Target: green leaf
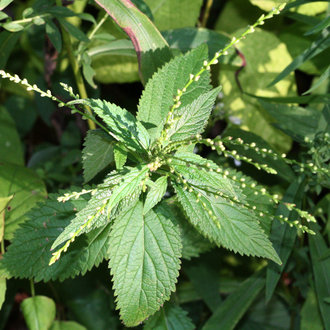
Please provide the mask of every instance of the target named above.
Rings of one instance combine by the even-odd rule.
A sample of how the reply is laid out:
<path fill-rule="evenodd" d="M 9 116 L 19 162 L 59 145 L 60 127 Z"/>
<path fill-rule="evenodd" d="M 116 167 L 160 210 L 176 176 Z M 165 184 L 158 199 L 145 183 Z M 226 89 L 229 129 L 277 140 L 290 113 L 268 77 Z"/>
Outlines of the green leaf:
<path fill-rule="evenodd" d="M 313 86 L 307 90 L 307 91 L 302 94 L 304 95 L 310 93 L 315 90 L 319 87 L 320 87 L 323 82 L 330 78 L 330 66 L 328 66 L 324 72 L 321 75 L 314 83 L 313 81 Z"/>
<path fill-rule="evenodd" d="M 148 211 L 152 209 L 153 207 L 159 203 L 166 192 L 167 188 L 167 182 L 168 178 L 167 176 L 163 176 L 159 178 L 154 182 L 150 181 L 148 182 L 152 183 L 151 187 L 148 193 L 144 204 L 144 208 L 143 213 L 144 215 L 148 213 Z"/>
<path fill-rule="evenodd" d="M 157 69 L 170 59 L 171 55 L 165 40 L 147 16 L 140 11 L 130 2 L 123 0 L 95 0 L 115 21 L 127 34 L 132 41 L 137 54 L 139 63 L 141 80 L 144 84 Z"/>
<path fill-rule="evenodd" d="M 280 264 L 281 262 L 270 242 L 262 229 L 259 225 L 258 216 L 252 210 L 244 208 L 243 205 L 233 205 L 228 201 L 220 197 L 216 197 L 213 195 L 208 195 L 205 191 L 195 188 L 190 192 L 180 185 L 172 183 L 180 201 L 190 221 L 196 228 L 201 233 L 206 237 L 219 246 L 222 246 L 234 252 L 243 255 L 248 255 L 268 258 Z"/>
<path fill-rule="evenodd" d="M 262 106 L 275 120 L 276 126 L 284 132 L 289 135 L 295 140 L 303 144 L 305 137 L 313 139 L 322 113 L 318 111 L 311 108 L 306 108 L 273 103 L 270 103 L 260 100 L 259 101 Z"/>
<path fill-rule="evenodd" d="M 7 6 L 13 2 L 13 0 L 0 0 L 0 11 L 1 11 L 7 7 Z"/>
<path fill-rule="evenodd" d="M 193 27 L 195 26 L 199 17 L 201 8 L 203 1 L 201 0 L 183 0 L 179 1 L 175 0 L 165 0 L 160 2 L 156 2 L 152 0 L 145 0 L 145 2 L 149 7 L 151 11 L 154 18 L 154 23 L 159 30 L 164 30 L 181 28 L 190 26 Z"/>
<path fill-rule="evenodd" d="M 145 324 L 144 329 L 145 330 L 191 330 L 195 329 L 195 325 L 193 324 L 191 320 L 188 316 L 186 311 L 181 308 L 180 306 L 168 303 L 166 303 L 160 310 L 148 319 Z"/>
<path fill-rule="evenodd" d="M 145 177 L 149 168 L 145 167 L 141 169 L 137 168 L 130 169 L 126 168 L 120 172 L 111 173 L 105 180 L 103 184 L 99 185 L 95 193 L 88 202 L 87 206 L 79 212 L 69 225 L 64 230 L 58 237 L 51 248 L 54 249 L 61 244 L 82 234 L 104 225 L 108 223 L 111 217 L 111 221 L 126 207 L 131 205 L 139 197 L 141 189 L 141 182 Z"/>
<path fill-rule="evenodd" d="M 25 321 L 29 329 L 34 330 L 38 330 L 49 329 L 55 318 L 56 311 L 56 307 L 55 302 L 51 299 L 45 296 L 34 296 L 26 299 L 22 302 L 21 306 Z"/>
<path fill-rule="evenodd" d="M 227 196 L 234 198 L 239 198 L 242 203 L 245 199 L 243 195 L 242 196 L 241 190 L 237 183 L 224 176 L 224 173 L 217 173 L 218 166 L 210 160 L 204 158 L 196 154 L 188 152 L 177 152 L 172 159 L 171 166 L 188 181 L 191 185 L 215 194 L 220 192 L 225 194 Z M 205 168 L 201 170 L 200 166 L 204 166 Z"/>
<path fill-rule="evenodd" d="M 58 28 L 55 23 L 54 24 L 52 20 L 47 20 L 46 18 L 46 28 L 45 26 L 46 33 L 54 47 L 55 47 L 58 53 L 60 53 L 62 49 L 62 37 L 60 32 Z"/>
<path fill-rule="evenodd" d="M 214 312 L 222 302 L 221 295 L 220 297 L 219 276 L 221 267 L 219 261 L 219 254 L 204 254 L 203 257 L 183 264 L 183 270 L 184 272 L 192 283 L 197 292 L 202 298 L 210 310 Z"/>
<path fill-rule="evenodd" d="M 269 84 L 269 86 L 273 86 L 284 78 L 289 74 L 296 69 L 303 63 L 313 58 L 325 50 L 330 47 L 330 44 L 329 31 L 325 30 L 323 30 L 322 35 L 315 41 L 311 44 L 311 46 L 304 50 L 302 54 L 297 57 Z"/>
<path fill-rule="evenodd" d="M 330 26 L 330 16 L 328 16 L 325 18 L 320 22 L 314 26 L 308 31 L 304 34 L 306 36 L 317 33 Z"/>
<path fill-rule="evenodd" d="M 1 309 L 6 297 L 6 293 L 7 287 L 6 278 L 1 277 L 0 280 L 0 311 Z"/>
<path fill-rule="evenodd" d="M 84 144 L 84 148 L 82 152 L 84 175 L 85 182 L 88 182 L 104 169 L 111 163 L 114 161 L 113 146 L 114 140 L 109 135 L 104 132 L 100 130 L 89 130 L 86 137 Z"/>
<path fill-rule="evenodd" d="M 246 149 L 245 147 L 238 144 L 232 145 L 234 144 L 225 144 L 229 149 L 236 150 L 238 154 L 251 158 L 256 162 L 260 164 L 266 164 L 270 167 L 276 170 L 279 175 L 287 181 L 290 182 L 295 179 L 295 175 L 290 166 L 278 155 L 276 161 L 272 155 L 259 154 L 252 148 Z M 251 132 L 246 131 L 238 128 L 234 127 L 228 127 L 222 136 L 230 136 L 234 138 L 241 138 L 244 142 L 249 144 L 254 143 L 260 150 L 264 149 L 271 150 L 275 155 L 276 153 L 268 143 L 261 137 Z"/>
<path fill-rule="evenodd" d="M 20 24 L 13 22 L 8 22 L 3 24 L 2 23 L 2 27 L 6 30 L 10 32 L 18 32 L 23 30 L 24 28 L 24 26 Z"/>
<path fill-rule="evenodd" d="M 157 207 L 158 211 L 162 212 L 167 218 L 171 219 L 172 223 L 177 226 L 180 230 L 182 243 L 182 258 L 189 260 L 194 257 L 198 257 L 202 253 L 207 251 L 214 247 L 210 242 L 210 241 L 205 238 L 187 221 L 185 216 L 181 209 L 179 204 L 172 198 L 167 198 L 162 201 Z"/>
<path fill-rule="evenodd" d="M 330 285 L 329 281 L 330 267 L 330 258 L 323 259 L 323 255 L 325 255 L 329 249 L 325 241 L 319 231 L 317 224 L 310 227 L 317 235 L 309 235 L 309 245 L 311 258 L 313 269 L 313 274 L 315 286 L 316 296 L 317 294 L 318 305 L 321 315 L 325 329 L 330 329 L 330 305 L 324 301 L 330 294 Z"/>
<path fill-rule="evenodd" d="M 203 131 L 206 124 L 208 120 L 216 99 L 222 87 L 218 87 L 207 93 L 201 95 L 190 104 L 186 106 L 181 108 L 176 114 L 179 118 L 172 123 L 169 129 L 168 136 L 171 141 L 179 141 L 183 140 L 188 139 Z"/>
<path fill-rule="evenodd" d="M 127 160 L 127 151 L 124 145 L 122 144 L 115 144 L 113 150 L 116 167 L 117 170 L 122 169 L 125 164 Z"/>
<path fill-rule="evenodd" d="M 110 230 L 110 226 L 101 227 L 77 238 L 71 245 L 68 251 L 63 255 L 59 261 L 48 267 L 52 254 L 50 250 L 52 245 L 60 233 L 70 222 L 75 216 L 76 212 L 84 208 L 87 202 L 83 198 L 65 203 L 59 203 L 56 199 L 57 195 L 50 195 L 47 201 L 29 212 L 28 216 L 29 220 L 24 223 L 16 232 L 13 240 L 0 262 L 0 276 L 24 278 L 32 278 L 36 281 L 62 280 L 80 274 L 84 274 L 94 266 L 99 264 L 104 259 Z"/>
<path fill-rule="evenodd" d="M 44 184 L 36 174 L 31 170 L 25 167 L 3 162 L 0 165 L 0 197 L 7 197 L 13 195 L 15 196 L 13 197 L 7 206 L 7 210 L 5 220 L 5 239 L 11 240 L 15 231 L 26 219 L 26 214 L 31 208 L 35 206 L 38 201 L 44 200 L 46 193 L 46 189 Z"/>
<path fill-rule="evenodd" d="M 203 44 L 207 44 L 209 52 L 209 58 L 213 57 L 218 50 L 223 48 L 230 42 L 230 38 L 224 34 L 222 34 L 212 30 L 204 28 L 197 28 L 190 27 L 186 28 L 180 28 L 166 31 L 162 31 L 162 34 L 167 41 L 169 45 L 172 50 L 179 50 L 185 53 L 188 51 L 196 48 Z M 219 60 L 222 64 L 222 61 L 227 61 L 225 57 L 221 58 L 220 56 Z M 229 50 L 229 57 L 234 54 L 234 50 Z"/>
<path fill-rule="evenodd" d="M 77 27 L 70 23 L 66 20 L 62 18 L 58 18 L 58 20 L 60 23 L 65 29 L 69 34 L 78 40 L 84 42 L 89 42 L 89 40 L 87 36 L 80 30 Z"/>
<path fill-rule="evenodd" d="M 264 276 L 264 272 L 262 271 L 253 275 L 242 283 L 218 308 L 208 320 L 202 329 L 207 330 L 221 329 L 228 330 L 234 329 L 238 322 L 246 312 L 249 308 L 252 303 L 263 288 L 265 283 Z"/>
<path fill-rule="evenodd" d="M 296 228 L 292 228 L 276 219 L 273 220 L 270 239 L 282 262 L 282 265 L 278 265 L 274 263 L 269 263 L 266 276 L 266 288 L 265 292 L 266 296 L 266 302 L 269 302 L 273 295 L 276 287 L 286 266 L 286 265 L 295 243 L 297 232 Z M 283 198 L 283 202 L 293 203 L 300 207 L 304 191 L 304 183 L 300 179 L 294 181 L 287 190 Z M 280 205 L 276 211 L 276 215 L 286 217 L 291 221 L 297 220 L 297 216 L 296 212 L 290 212 L 284 205 Z"/>
<path fill-rule="evenodd" d="M 159 212 L 151 210 L 144 216 L 143 213 L 143 203 L 137 202 L 135 206 L 130 209 L 114 222 L 110 236 L 109 249 L 108 253 L 110 258 L 109 266 L 113 277 L 115 293 L 117 296 L 117 306 L 120 310 L 120 315 L 126 326 L 135 326 L 157 311 L 164 302 L 169 299 L 171 292 L 175 290 L 175 285 L 179 272 L 181 251 L 182 247 L 179 230 L 165 217 Z"/>
<path fill-rule="evenodd" d="M 0 161 L 4 162 L 3 161 L 19 165 L 23 165 L 24 163 L 22 146 L 21 145 L 20 138 L 17 132 L 15 124 L 11 116 L 4 107 L 0 107 Z"/>
<path fill-rule="evenodd" d="M 135 151 L 144 152 L 148 149 L 150 142 L 149 134 L 142 124 L 136 120 L 136 119 L 131 113 L 126 110 L 119 107 L 109 102 L 93 99 L 88 99 L 87 102 L 96 114 L 101 117 L 108 126 L 110 130 L 113 137 L 117 140 L 123 142 L 125 146 Z"/>
<path fill-rule="evenodd" d="M 320 313 L 318 307 L 318 302 L 314 291 L 311 287 L 307 293 L 307 297 L 301 310 L 301 320 L 300 329 L 303 330 L 320 330 L 324 329 L 322 322 Z"/>
<path fill-rule="evenodd" d="M 50 328 L 50 330 L 86 330 L 88 329 L 81 325 L 76 322 L 72 321 L 54 321 Z"/>
<path fill-rule="evenodd" d="M 203 45 L 182 56 L 177 57 L 162 67 L 148 82 L 139 102 L 137 119 L 142 122 L 148 130 L 152 141 L 158 138 L 163 127 L 165 119 L 171 107 L 174 103 L 173 98 L 176 94 L 178 89 L 182 90 L 189 80 L 189 75 L 198 73 L 203 65 L 203 61 L 208 57 L 207 52 L 207 47 Z M 183 94 L 181 98 L 181 107 L 185 106 L 191 103 L 200 95 L 210 90 L 209 80 L 210 76 L 209 71 L 205 71 L 197 82 L 192 83 Z"/>
<path fill-rule="evenodd" d="M 21 32 L 17 33 L 11 33 L 7 31 L 3 31 L 1 32 L 0 33 L 0 66 L 1 68 L 5 68 L 8 59 L 16 43 L 19 39 L 21 35 Z M 0 111 L 1 113 L 1 108 Z"/>

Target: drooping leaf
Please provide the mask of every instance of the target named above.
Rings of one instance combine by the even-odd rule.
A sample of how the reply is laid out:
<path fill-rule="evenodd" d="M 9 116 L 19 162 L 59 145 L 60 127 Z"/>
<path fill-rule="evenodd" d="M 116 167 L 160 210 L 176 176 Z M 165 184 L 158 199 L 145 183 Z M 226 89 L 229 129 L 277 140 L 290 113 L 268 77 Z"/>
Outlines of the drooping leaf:
<path fill-rule="evenodd" d="M 207 47 L 203 45 L 184 55 L 177 57 L 162 67 L 148 82 L 139 102 L 137 117 L 145 126 L 148 130 L 152 141 L 158 138 L 163 127 L 165 119 L 171 107 L 174 103 L 173 98 L 176 94 L 178 89 L 182 90 L 190 78 L 190 74 L 194 74 L 198 73 L 202 66 L 204 61 L 208 56 L 207 51 Z M 181 103 L 181 107 L 189 104 L 200 95 L 206 92 L 210 89 L 209 80 L 209 71 L 205 71 L 197 82 L 196 81 L 190 85 L 180 99 Z M 176 111 L 179 111 L 179 107 Z"/>
<path fill-rule="evenodd" d="M 192 321 L 188 316 L 186 311 L 181 308 L 180 306 L 169 303 L 166 303 L 160 310 L 148 319 L 145 324 L 144 330 L 175 330 L 179 329 L 186 330 L 192 330 L 196 328 Z"/>
<path fill-rule="evenodd" d="M 135 7 L 133 3 L 123 0 L 95 0 L 114 20 L 127 34 L 132 41 L 138 58 L 140 70 L 140 74 L 142 82 L 145 83 L 158 68 L 169 60 L 171 56 L 167 43 L 160 33 L 146 15 L 144 14 Z"/>
<path fill-rule="evenodd" d="M 318 230 L 318 225 L 314 225 L 311 227 L 316 234 L 317 235 L 309 235 L 309 245 L 311 258 L 313 269 L 313 274 L 318 305 L 321 315 L 325 329 L 329 330 L 330 320 L 330 304 L 326 303 L 325 299 L 330 296 L 330 285 L 329 281 L 330 267 L 330 258 L 324 258 L 322 257 L 330 250 L 326 243 L 322 236 Z"/>
<path fill-rule="evenodd" d="M 7 61 L 16 43 L 19 39 L 21 35 L 22 32 L 12 33 L 7 31 L 4 31 L 0 32 L 0 66 L 3 70 L 5 68 Z"/>
<path fill-rule="evenodd" d="M 221 87 L 218 87 L 207 93 L 201 95 L 190 104 L 180 109 L 177 113 L 178 118 L 171 126 L 168 133 L 168 138 L 172 141 L 179 141 L 183 140 L 188 139 L 203 131 L 212 110 L 215 100 L 221 89 Z"/>
<path fill-rule="evenodd" d="M 114 161 L 113 148 L 113 140 L 111 136 L 100 130 L 90 130 L 87 134 L 84 144 L 84 148 L 82 154 L 84 173 L 85 182 L 89 181 L 96 175 L 101 171 L 107 167 L 110 163 Z"/>
<path fill-rule="evenodd" d="M 22 302 L 21 306 L 25 321 L 29 329 L 34 330 L 49 329 L 55 318 L 56 312 L 56 307 L 55 302 L 51 299 L 45 296 L 35 296 L 26 299 Z"/>
<path fill-rule="evenodd" d="M 151 210 L 154 206 L 158 204 L 164 195 L 166 191 L 167 187 L 167 182 L 168 178 L 167 176 L 163 176 L 159 178 L 154 182 L 153 182 L 145 200 L 143 214 L 147 214 L 149 210 Z"/>
<path fill-rule="evenodd" d="M 266 302 L 269 302 L 273 295 L 278 282 L 284 270 L 293 248 L 296 237 L 296 229 L 282 223 L 278 220 L 274 219 L 271 230 L 270 239 L 282 262 L 282 266 L 271 262 L 268 266 L 266 276 L 266 288 L 265 292 L 266 296 Z M 290 185 L 283 198 L 283 202 L 294 203 L 300 208 L 303 192 L 304 182 L 300 179 L 295 181 Z M 284 205 L 280 205 L 276 211 L 276 215 L 286 217 L 291 221 L 297 220 L 297 216 L 295 212 L 290 212 Z"/>
<path fill-rule="evenodd" d="M 99 264 L 105 256 L 107 242 L 110 229 L 110 226 L 99 228 L 94 230 L 88 234 L 77 238 L 71 245 L 68 251 L 61 256 L 61 259 L 51 266 L 47 266 L 52 256 L 51 247 L 53 243 L 60 233 L 70 222 L 78 211 L 85 207 L 87 202 L 82 198 L 65 203 L 59 203 L 56 199 L 57 196 L 50 195 L 48 200 L 43 204 L 29 212 L 28 216 L 29 220 L 24 223 L 16 232 L 15 237 L 0 262 L 0 274 L 7 277 L 32 278 L 36 281 L 62 280 L 80 274 L 84 274 L 94 266 Z"/>
<path fill-rule="evenodd" d="M 234 329 L 238 322 L 246 312 L 252 303 L 263 288 L 265 283 L 263 270 L 253 275 L 242 283 L 218 308 L 208 320 L 205 324 L 202 329 L 204 330 L 223 329 L 229 330 Z"/>
<path fill-rule="evenodd" d="M 242 205 L 236 205 L 220 197 L 208 194 L 204 191 L 196 188 L 191 192 L 187 190 L 181 185 L 174 183 L 173 184 L 179 199 L 190 221 L 196 228 L 202 234 L 216 244 L 243 255 L 248 255 L 268 258 L 281 265 L 281 262 L 270 242 L 259 224 L 258 217 L 252 210 L 244 208 Z"/>
<path fill-rule="evenodd" d="M 131 113 L 126 110 L 119 107 L 109 102 L 93 99 L 88 99 L 87 102 L 96 114 L 102 118 L 108 126 L 113 137 L 119 141 L 125 143 L 125 146 L 141 153 L 148 149 L 150 142 L 149 134 L 142 124 L 136 120 L 136 119 Z"/>
<path fill-rule="evenodd" d="M 46 193 L 46 188 L 44 184 L 36 174 L 30 169 L 9 163 L 1 162 L 0 165 L 0 197 L 7 197 L 13 195 L 15 195 L 8 204 L 7 207 L 7 211 L 5 215 L 5 239 L 11 240 L 15 231 L 26 219 L 25 214 L 39 201 L 44 200 Z"/>
<path fill-rule="evenodd" d="M 182 246 L 179 231 L 171 222 L 155 209 L 155 211 L 151 210 L 144 216 L 143 213 L 143 203 L 137 202 L 135 206 L 130 209 L 114 222 L 110 236 L 109 248 L 108 252 L 110 259 L 109 265 L 113 277 L 115 293 L 117 296 L 117 306 L 120 310 L 120 315 L 126 326 L 133 326 L 137 325 L 159 309 L 164 302 L 169 299 L 171 292 L 174 291 L 180 265 L 180 259 Z"/>
<path fill-rule="evenodd" d="M 20 142 L 20 138 L 18 134 L 16 129 L 15 124 L 12 118 L 4 107 L 0 107 L 0 161 L 3 161 L 19 165 L 23 165 L 24 163 L 22 147 Z"/>

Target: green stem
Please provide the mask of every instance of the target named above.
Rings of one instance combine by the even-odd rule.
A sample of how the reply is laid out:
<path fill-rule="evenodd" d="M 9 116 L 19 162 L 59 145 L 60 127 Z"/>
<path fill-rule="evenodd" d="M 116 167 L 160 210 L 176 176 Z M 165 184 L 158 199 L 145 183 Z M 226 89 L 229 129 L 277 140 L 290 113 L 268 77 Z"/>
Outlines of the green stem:
<path fill-rule="evenodd" d="M 30 279 L 30 286 L 31 296 L 34 297 L 35 295 L 35 288 L 33 279 Z"/>
<path fill-rule="evenodd" d="M 65 29 L 61 26 L 61 30 L 63 38 L 64 45 L 67 51 L 70 64 L 72 68 L 76 83 L 80 96 L 84 99 L 88 98 L 87 92 L 85 86 L 78 62 L 75 57 L 72 48 L 70 36 Z M 95 129 L 96 127 L 95 123 L 92 120 L 88 119 L 88 125 L 90 129 Z M 87 106 L 86 105 L 86 110 L 88 114 L 92 115 L 92 113 L 91 109 Z M 56 0 L 56 2 L 58 6 L 62 6 L 61 1 Z"/>
<path fill-rule="evenodd" d="M 93 38 L 96 33 L 106 20 L 108 17 L 109 16 L 108 13 L 106 13 L 94 28 L 91 33 L 90 33 L 88 37 L 89 37 L 90 41 Z"/>
<path fill-rule="evenodd" d="M 206 4 L 204 13 L 201 24 L 202 27 L 206 27 L 207 22 L 210 12 L 213 2 L 213 0 L 207 0 L 207 3 Z"/>

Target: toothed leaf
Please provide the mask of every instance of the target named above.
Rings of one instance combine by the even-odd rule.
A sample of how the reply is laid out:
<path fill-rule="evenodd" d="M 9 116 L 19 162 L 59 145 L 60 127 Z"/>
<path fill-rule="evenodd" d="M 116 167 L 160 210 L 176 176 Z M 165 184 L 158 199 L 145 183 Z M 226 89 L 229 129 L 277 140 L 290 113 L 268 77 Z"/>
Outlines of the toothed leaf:
<path fill-rule="evenodd" d="M 281 262 L 269 240 L 259 225 L 258 219 L 254 212 L 243 207 L 230 202 L 220 197 L 216 198 L 212 195 L 209 195 L 201 190 L 195 189 L 191 192 L 187 191 L 180 185 L 174 183 L 174 187 L 177 193 L 179 200 L 183 207 L 190 221 L 201 233 L 219 246 L 222 246 L 237 253 L 268 258 L 280 264 Z"/>
<path fill-rule="evenodd" d="M 145 214 L 155 206 L 161 200 L 165 193 L 167 188 L 167 176 L 163 176 L 163 177 L 158 178 L 153 184 L 147 195 L 146 200 L 144 204 L 144 214 Z"/>
<path fill-rule="evenodd" d="M 156 72 L 148 82 L 139 103 L 138 110 L 137 119 L 142 122 L 148 130 L 152 141 L 158 138 L 163 127 L 165 119 L 170 109 L 174 103 L 173 98 L 177 93 L 178 89 L 182 90 L 190 78 L 190 74 L 195 74 L 199 72 L 204 60 L 208 57 L 207 45 L 203 45 L 184 55 L 176 57 Z M 209 84 L 210 79 L 210 75 L 209 71 L 205 71 L 198 81 L 194 81 L 187 89 L 180 99 L 181 103 L 181 107 L 185 106 L 191 103 L 200 95 L 206 92 L 211 88 Z M 176 111 L 180 109 L 179 107 Z"/>
<path fill-rule="evenodd" d="M 100 118 L 102 118 L 107 125 L 114 138 L 120 141 L 125 143 L 125 146 L 135 151 L 144 152 L 148 149 L 150 143 L 150 139 L 149 135 L 147 131 L 144 127 L 131 113 L 124 109 L 123 109 L 116 105 L 109 102 L 96 99 L 88 99 L 83 103 L 87 103 Z"/>
<path fill-rule="evenodd" d="M 120 315 L 126 326 L 135 326 L 157 311 L 164 302 L 169 299 L 171 292 L 175 290 L 175 285 L 179 271 L 182 245 L 179 231 L 171 222 L 159 212 L 151 210 L 143 216 L 143 205 L 140 201 L 120 217 L 116 219 L 111 231 L 108 251 L 110 259 L 109 264 L 113 277 L 115 293 L 117 297 L 117 306 L 120 310 Z"/>
<path fill-rule="evenodd" d="M 202 94 L 190 104 L 182 108 L 175 114 L 180 117 L 171 125 L 168 134 L 168 136 L 171 141 L 179 141 L 183 140 L 188 139 L 203 131 L 211 112 L 217 96 L 222 88 L 218 87 L 207 93 Z"/>
<path fill-rule="evenodd" d="M 65 203 L 58 203 L 56 199 L 57 196 L 51 195 L 47 201 L 29 212 L 28 216 L 29 220 L 22 225 L 17 231 L 11 244 L 0 262 L 0 276 L 24 278 L 32 278 L 36 281 L 63 280 L 67 278 L 76 276 L 80 274 L 84 274 L 94 266 L 99 264 L 104 259 L 106 251 L 106 245 L 110 229 L 109 225 L 92 231 L 87 234 L 77 238 L 70 247 L 55 264 L 48 266 L 49 261 L 52 256 L 51 247 L 53 243 L 59 234 L 70 222 L 78 211 L 85 207 L 87 202 L 83 198 Z"/>

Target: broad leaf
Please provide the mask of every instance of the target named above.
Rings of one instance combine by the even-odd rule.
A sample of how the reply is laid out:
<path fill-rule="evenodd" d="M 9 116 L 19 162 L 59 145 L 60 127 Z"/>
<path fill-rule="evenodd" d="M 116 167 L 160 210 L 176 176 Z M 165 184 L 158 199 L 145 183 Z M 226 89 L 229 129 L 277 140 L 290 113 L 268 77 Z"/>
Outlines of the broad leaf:
<path fill-rule="evenodd" d="M 180 109 L 177 113 L 178 119 L 170 126 L 168 134 L 168 138 L 172 141 L 179 141 L 183 140 L 188 139 L 203 131 L 206 124 L 208 120 L 214 104 L 215 100 L 221 89 L 221 87 L 218 87 L 207 93 L 201 95 L 190 104 Z"/>
<path fill-rule="evenodd" d="M 135 151 L 144 152 L 148 149 L 150 142 L 149 134 L 141 123 L 137 121 L 133 115 L 126 110 L 119 107 L 114 104 L 108 102 L 95 99 L 88 99 L 87 102 L 96 114 L 101 117 L 108 126 L 113 137 L 117 140 L 125 143 L 125 146 Z"/>
<path fill-rule="evenodd" d="M 157 208 L 158 211 L 163 213 L 165 217 L 171 219 L 172 223 L 177 226 L 180 230 L 182 243 L 182 258 L 189 260 L 194 257 L 198 257 L 200 254 L 209 250 L 214 246 L 209 240 L 204 237 L 187 221 L 185 216 L 179 205 L 174 198 L 167 198 L 162 201 Z"/>
<path fill-rule="evenodd" d="M 95 0 L 114 20 L 127 34 L 132 41 L 138 58 L 142 83 L 146 83 L 153 73 L 163 64 L 170 59 L 171 55 L 165 40 L 147 16 L 137 9 L 131 2 L 123 0 Z"/>
<path fill-rule="evenodd" d="M 149 318 L 147 322 L 145 323 L 144 330 L 191 330 L 195 329 L 195 325 L 193 324 L 191 320 L 188 316 L 186 311 L 181 308 L 180 306 L 168 303 L 166 303 L 159 311 Z"/>
<path fill-rule="evenodd" d="M 171 292 L 174 291 L 180 265 L 180 259 L 182 246 L 179 231 L 171 222 L 155 209 L 150 211 L 144 216 L 142 202 L 137 202 L 135 206 L 130 209 L 114 222 L 110 236 L 109 247 L 108 253 L 110 258 L 109 266 L 113 277 L 115 293 L 117 296 L 117 306 L 120 310 L 120 315 L 126 326 L 135 326 L 157 311 L 164 302 L 169 299 Z"/>
<path fill-rule="evenodd" d="M 167 176 L 163 176 L 159 178 L 154 182 L 153 182 L 145 200 L 143 213 L 145 214 L 155 206 L 161 200 L 165 193 L 167 188 L 167 182 L 168 178 Z"/>
<path fill-rule="evenodd" d="M 189 75 L 198 73 L 203 65 L 203 61 L 208 57 L 207 48 L 204 44 L 192 51 L 177 57 L 162 67 L 148 82 L 139 102 L 137 118 L 142 122 L 148 130 L 152 141 L 158 138 L 163 127 L 165 119 L 170 109 L 174 102 L 173 98 L 176 94 L 178 89 L 182 90 L 189 80 Z M 200 95 L 206 92 L 210 89 L 209 81 L 210 77 L 209 71 L 205 71 L 197 82 L 196 81 L 190 85 L 180 99 L 181 103 L 181 107 L 190 104 Z"/>
<path fill-rule="evenodd" d="M 25 321 L 29 329 L 36 330 L 49 329 L 55 318 L 56 312 L 56 307 L 55 302 L 51 299 L 45 296 L 35 296 L 26 299 L 22 302 L 21 306 Z"/>
<path fill-rule="evenodd" d="M 306 108 L 273 103 L 266 102 L 262 100 L 259 100 L 260 103 L 265 110 L 274 118 L 275 126 L 277 127 L 297 141 L 303 144 L 305 137 L 313 139 L 317 129 L 319 121 L 321 117 L 321 112 L 312 108 Z"/>
<path fill-rule="evenodd" d="M 320 313 L 319 311 L 317 299 L 315 294 L 314 289 L 310 288 L 307 294 L 307 296 L 301 310 L 301 318 L 300 329 L 303 330 L 320 330 L 324 329 L 322 322 Z"/>
<path fill-rule="evenodd" d="M 16 129 L 14 120 L 12 118 L 4 107 L 0 107 L 0 161 L 4 161 L 15 164 L 24 165 L 23 152 L 19 136 Z"/>
<path fill-rule="evenodd" d="M 195 26 L 199 17 L 201 8 L 203 1 L 201 0 L 183 0 L 179 1 L 175 0 L 166 0 L 159 2 L 151 0 L 145 0 L 145 2 L 149 7 L 151 11 L 154 18 L 154 22 L 159 30 L 164 30 L 181 28 L 190 26 L 193 27 Z"/>
<path fill-rule="evenodd" d="M 5 239 L 11 240 L 16 229 L 24 222 L 26 218 L 25 214 L 39 201 L 44 200 L 46 193 L 46 189 L 44 184 L 36 174 L 31 170 L 25 167 L 3 162 L 4 163 L 0 163 L 0 197 L 7 197 L 13 195 L 15 196 L 13 197 L 7 206 L 7 210 L 5 220 Z"/>
<path fill-rule="evenodd" d="M 114 147 L 113 151 L 116 167 L 117 170 L 122 169 L 125 164 L 127 160 L 127 151 L 124 145 L 115 144 Z"/>
<path fill-rule="evenodd" d="M 46 33 L 54 47 L 55 47 L 58 53 L 60 53 L 62 49 L 62 39 L 61 32 L 53 21 L 49 19 L 46 19 L 46 28 L 45 26 Z"/>
<path fill-rule="evenodd" d="M 264 272 L 262 271 L 255 274 L 243 282 L 234 293 L 231 294 L 219 307 L 205 324 L 202 330 L 224 329 L 229 330 L 234 329 L 238 322 L 247 311 L 254 300 L 263 288 L 265 283 L 264 276 Z"/>
<path fill-rule="evenodd" d="M 268 258 L 280 264 L 281 262 L 270 242 L 259 224 L 258 217 L 252 210 L 230 202 L 220 197 L 216 197 L 196 188 L 191 192 L 185 189 L 180 185 L 173 183 L 179 199 L 190 221 L 197 229 L 201 233 L 219 246 L 222 246 L 235 252 L 244 255 L 258 256 Z"/>
<path fill-rule="evenodd" d="M 6 278 L 2 277 L 0 279 L 0 311 L 2 307 L 2 306 L 5 301 L 6 297 L 7 283 L 7 282 Z"/>
<path fill-rule="evenodd" d="M 86 207 L 82 209 L 58 237 L 52 246 L 52 250 L 61 244 L 72 238 L 88 232 L 94 229 L 106 225 L 111 219 L 111 221 L 124 209 L 132 204 L 139 197 L 141 189 L 141 182 L 145 177 L 147 171 L 146 167 L 141 170 L 137 168 L 129 169 L 126 168 L 120 172 L 115 171 L 108 176 L 102 184 L 98 186 L 97 190 L 88 202 Z"/>
<path fill-rule="evenodd" d="M 85 182 L 89 181 L 96 175 L 101 171 L 107 167 L 110 163 L 114 161 L 113 148 L 113 139 L 108 135 L 104 132 L 99 130 L 90 130 L 87 134 L 84 144 L 84 148 L 82 154 L 84 173 Z"/>
<path fill-rule="evenodd" d="M 85 207 L 87 202 L 83 198 L 65 203 L 58 203 L 55 196 L 51 195 L 49 199 L 37 208 L 30 211 L 28 215 L 29 220 L 24 223 L 17 231 L 11 245 L 9 246 L 0 263 L 0 275 L 4 275 L 7 277 L 32 278 L 36 281 L 62 280 L 80 274 L 84 274 L 94 266 L 99 264 L 105 256 L 106 249 L 105 245 L 108 239 L 110 226 L 104 227 L 94 230 L 88 234 L 77 238 L 66 253 L 62 255 L 61 259 L 49 267 L 48 265 L 52 255 L 50 250 L 53 243 L 63 229 L 67 226 L 78 211 Z"/>
<path fill-rule="evenodd" d="M 225 177 L 223 173 L 217 173 L 218 166 L 211 161 L 193 153 L 183 152 L 177 152 L 172 159 L 170 165 L 192 185 L 201 189 L 211 192 L 215 194 L 222 193 L 226 196 L 239 199 L 242 203 L 246 198 L 242 194 L 240 188 L 236 182 Z M 204 169 L 201 169 L 200 166 L 204 166 Z"/>

